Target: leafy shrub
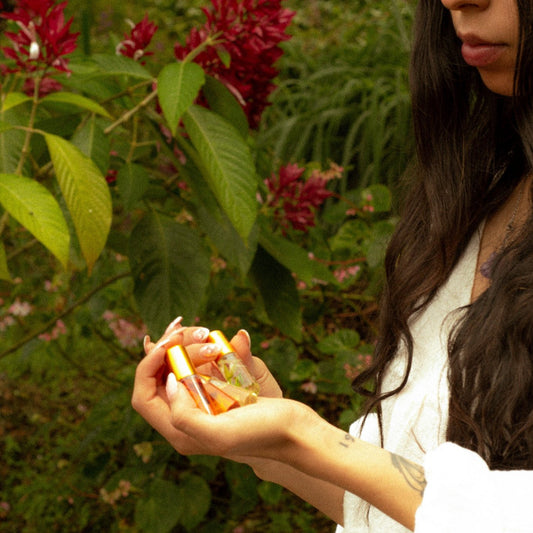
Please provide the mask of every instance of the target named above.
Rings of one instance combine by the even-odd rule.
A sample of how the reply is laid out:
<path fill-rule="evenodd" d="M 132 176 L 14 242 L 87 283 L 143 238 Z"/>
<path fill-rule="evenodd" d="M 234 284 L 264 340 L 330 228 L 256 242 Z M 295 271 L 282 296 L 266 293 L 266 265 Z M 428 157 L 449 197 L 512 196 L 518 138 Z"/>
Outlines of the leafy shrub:
<path fill-rule="evenodd" d="M 394 226 L 389 187 L 395 174 L 392 145 L 405 134 L 403 73 L 395 66 L 371 69 L 380 35 L 384 36 L 380 58 L 398 48 L 387 9 L 363 2 L 344 31 L 359 38 L 335 44 L 328 32 L 319 41 L 324 45 L 336 45 L 335 53 L 319 46 L 315 35 L 326 10 L 333 26 L 346 11 L 341 2 L 292 2 L 297 11 L 293 41 L 282 42 L 285 53 L 277 63 L 280 75 L 264 82 L 281 84 L 257 129 L 233 91 L 214 77 L 202 60 L 202 53 L 216 49 L 220 71 L 237 65 L 215 31 L 200 42 L 185 39 L 205 24 L 200 2 L 148 3 L 149 18 L 140 11 L 122 13 L 140 21 L 134 28 L 103 30 L 103 20 L 96 20 L 97 3 L 72 0 L 67 9 L 81 15 L 65 33 L 81 30 L 79 49 L 62 48 L 60 67 L 71 71 L 69 78 L 36 52 L 31 40 L 19 42 L 28 55 L 5 62 L 0 111 L 0 303 L 0 426 L 2 458 L 0 497 L 0 520 L 7 531 L 313 531 L 331 528 L 325 519 L 275 485 L 256 480 L 248 467 L 209 457 L 179 457 L 130 407 L 131 386 L 144 334 L 155 336 L 178 314 L 231 334 L 243 326 L 251 332 L 254 352 L 266 360 L 288 396 L 308 403 L 328 419 L 347 428 L 361 406 L 350 390 L 350 379 L 370 361 L 375 333 L 374 318 L 384 247 Z M 314 117 L 301 149 L 282 142 L 291 119 L 305 125 L 304 117 Z M 337 122 L 327 117 L 328 95 L 323 80 L 338 82 L 340 100 L 329 97 L 332 111 L 339 110 Z M 53 1 L 24 0 L 27 9 L 59 9 Z M 365 113 L 367 102 L 374 102 L 348 144 L 351 120 Z M 381 19 L 381 29 L 363 39 L 362 27 Z M 179 50 L 189 46 L 179 62 L 171 52 L 179 29 Z M 370 131 L 379 113 L 383 116 L 382 133 Z M 316 26 L 301 22 L 314 12 Z M 7 29 L 16 35 L 17 27 L 6 19 Z M 402 147 L 398 170 L 409 149 Z M 34 42 L 42 46 L 47 33 Z M 114 25 L 122 21 L 111 12 Z M 349 78 L 359 71 L 352 87 Z M 11 44 L 4 32 L 3 45 Z"/>

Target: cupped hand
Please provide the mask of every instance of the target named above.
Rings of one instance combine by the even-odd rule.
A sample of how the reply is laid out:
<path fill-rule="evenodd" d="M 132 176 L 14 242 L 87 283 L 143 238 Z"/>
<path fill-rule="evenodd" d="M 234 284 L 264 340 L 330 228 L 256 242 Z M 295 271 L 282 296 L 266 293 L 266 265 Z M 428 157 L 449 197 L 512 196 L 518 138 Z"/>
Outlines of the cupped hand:
<path fill-rule="evenodd" d="M 291 400 L 279 398 L 259 398 L 257 403 L 234 409 L 218 415 L 209 415 L 198 408 L 184 385 L 177 381 L 173 374 L 168 375 L 166 391 L 170 406 L 170 422 L 176 432 L 170 441 L 174 448 L 182 454 L 197 454 L 216 455 L 252 464 L 256 460 L 273 460 L 290 463 L 298 452 L 295 437 L 305 428 L 313 427 L 319 417 L 313 410 L 301 403 Z"/>

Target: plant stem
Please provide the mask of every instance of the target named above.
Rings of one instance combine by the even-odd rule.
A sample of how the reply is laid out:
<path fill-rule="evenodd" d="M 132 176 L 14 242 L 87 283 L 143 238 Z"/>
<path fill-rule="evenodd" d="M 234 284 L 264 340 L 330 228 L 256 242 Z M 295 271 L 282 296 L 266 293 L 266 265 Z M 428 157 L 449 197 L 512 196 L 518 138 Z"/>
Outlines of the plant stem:
<path fill-rule="evenodd" d="M 120 125 L 127 121 L 138 111 L 147 105 L 152 100 L 157 96 L 157 90 L 154 90 L 149 94 L 136 106 L 125 113 L 116 121 L 105 129 L 104 132 L 106 135 L 109 134 Z"/>
<path fill-rule="evenodd" d="M 29 148 L 37 110 L 38 106 L 39 96 L 39 90 L 41 78 L 39 77 L 35 77 L 34 91 L 28 127 L 26 131 L 25 141 L 22 149 L 21 154 L 16 171 L 16 175 L 21 175 L 27 155 L 29 152 Z"/>
<path fill-rule="evenodd" d="M 14 352 L 35 338 L 44 333 L 53 326 L 59 320 L 72 313 L 76 309 L 85 303 L 101 290 L 121 279 L 131 276 L 131 272 L 125 272 L 117 275 L 107 280 L 97 287 L 90 291 L 85 295 L 38 329 L 32 332 L 31 332 L 14 345 L 0 353 L 0 359 Z"/>

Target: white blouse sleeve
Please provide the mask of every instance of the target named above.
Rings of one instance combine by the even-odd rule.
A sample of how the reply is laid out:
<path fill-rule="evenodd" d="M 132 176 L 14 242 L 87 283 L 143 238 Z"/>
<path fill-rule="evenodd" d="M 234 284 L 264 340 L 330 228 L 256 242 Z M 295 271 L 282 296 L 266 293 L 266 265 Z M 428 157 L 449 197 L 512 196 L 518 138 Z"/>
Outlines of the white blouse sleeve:
<path fill-rule="evenodd" d="M 451 443 L 446 443 L 427 454 L 424 462 L 427 484 L 422 503 L 416 514 L 415 533 L 533 533 L 533 471 L 490 471 L 486 463 L 475 453 Z"/>

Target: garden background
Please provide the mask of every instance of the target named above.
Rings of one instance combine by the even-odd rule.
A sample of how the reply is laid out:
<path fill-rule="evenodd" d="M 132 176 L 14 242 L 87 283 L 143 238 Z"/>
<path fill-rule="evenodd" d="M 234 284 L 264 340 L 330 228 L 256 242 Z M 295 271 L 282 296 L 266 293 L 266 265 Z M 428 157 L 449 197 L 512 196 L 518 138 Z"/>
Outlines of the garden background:
<path fill-rule="evenodd" d="M 254 352 L 266 361 L 288 397 L 306 402 L 329 420 L 346 428 L 360 410 L 361 400 L 351 392 L 350 381 L 371 359 L 384 249 L 395 223 L 394 205 L 401 176 L 412 154 L 407 76 L 412 5 L 404 0 L 275 0 L 149 0 L 115 3 L 92 0 L 14 0 L 3 3 L 0 110 L 0 509 L 1 532 L 247 532 L 332 531 L 331 522 L 276 485 L 257 480 L 248 467 L 209 457 L 180 457 L 129 406 L 134 370 L 142 355 L 142 337 L 148 332 L 154 340 L 177 315 L 232 336 L 240 327 L 250 331 Z"/>

